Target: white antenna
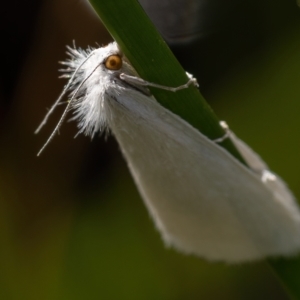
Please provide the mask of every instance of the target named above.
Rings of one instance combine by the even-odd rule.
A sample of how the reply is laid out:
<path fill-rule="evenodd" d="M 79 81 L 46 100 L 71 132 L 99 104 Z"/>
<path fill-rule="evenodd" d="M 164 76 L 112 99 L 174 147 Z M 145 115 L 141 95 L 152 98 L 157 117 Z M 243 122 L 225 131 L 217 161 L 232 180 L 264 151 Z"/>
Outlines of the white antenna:
<path fill-rule="evenodd" d="M 90 73 L 79 85 L 74 92 L 73 96 L 71 98 L 68 102 L 67 106 L 62 115 L 58 123 L 46 142 L 40 150 L 37 155 L 38 156 L 39 156 L 49 143 L 51 141 L 55 134 L 59 129 L 66 116 L 69 109 L 80 89 L 83 85 L 90 77 L 100 65 L 99 63 Z M 45 118 L 41 124 L 38 128 L 35 133 L 37 133 L 44 124 L 46 123 L 47 119 L 59 102 L 70 86 L 75 76 L 78 71 L 87 60 L 91 57 L 93 53 L 91 53 L 80 65 L 75 71 L 70 80 L 64 89 L 62 93 L 51 109 L 47 114 Z"/>
<path fill-rule="evenodd" d="M 41 123 L 35 131 L 34 133 L 36 134 L 40 133 L 39 132 L 45 124 L 46 124 L 49 117 L 53 112 L 62 98 L 70 87 L 70 86 L 74 79 L 77 73 L 83 65 L 94 53 L 93 51 L 81 64 L 77 67 L 72 76 L 60 95 L 46 115 Z"/>

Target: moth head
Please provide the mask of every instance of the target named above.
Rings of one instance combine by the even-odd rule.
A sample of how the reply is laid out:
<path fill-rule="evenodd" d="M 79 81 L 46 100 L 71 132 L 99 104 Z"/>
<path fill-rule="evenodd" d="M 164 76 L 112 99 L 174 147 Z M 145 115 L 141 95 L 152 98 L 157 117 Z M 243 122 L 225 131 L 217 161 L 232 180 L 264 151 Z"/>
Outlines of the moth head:
<path fill-rule="evenodd" d="M 61 101 L 65 94 L 69 94 L 69 99 L 65 110 L 54 130 L 38 154 L 39 155 L 58 131 L 64 120 L 69 110 L 74 109 L 74 119 L 78 120 L 78 126 L 82 132 L 93 137 L 96 132 L 105 130 L 106 126 L 106 115 L 103 104 L 105 90 L 113 80 L 119 80 L 119 73 L 125 73 L 132 75 L 136 75 L 136 73 L 124 56 L 116 43 L 114 42 L 105 47 L 97 48 L 99 49 L 89 48 L 86 50 L 79 48 L 75 48 L 68 47 L 69 60 L 62 62 L 66 68 L 62 70 L 63 74 L 61 77 L 70 79 L 63 91 L 57 100 L 48 112 L 45 118 L 36 131 L 37 134 L 46 122 L 49 116 Z"/>

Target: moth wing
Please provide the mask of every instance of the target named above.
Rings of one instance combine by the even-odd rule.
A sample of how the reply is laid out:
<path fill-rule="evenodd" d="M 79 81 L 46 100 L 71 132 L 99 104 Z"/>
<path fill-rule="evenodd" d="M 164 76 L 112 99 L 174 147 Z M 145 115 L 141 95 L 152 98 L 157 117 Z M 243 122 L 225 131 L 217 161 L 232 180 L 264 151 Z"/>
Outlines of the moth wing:
<path fill-rule="evenodd" d="M 153 99 L 133 90 L 125 89 L 121 91 L 107 92 L 105 106 L 109 126 L 119 143 L 138 188 L 165 243 L 183 252 L 194 254 L 213 261 L 225 261 L 231 263 L 249 261 L 275 255 L 291 255 L 300 250 L 300 214 L 296 204 L 291 197 L 287 201 L 262 182 L 259 177 L 243 165 L 218 145 L 207 138 L 182 119 L 160 105 Z"/>
<path fill-rule="evenodd" d="M 268 166 L 257 153 L 252 150 L 247 144 L 240 139 L 230 130 L 230 138 L 245 160 L 250 168 L 252 168 L 257 174 L 273 192 L 277 194 L 277 197 L 281 198 L 285 201 L 291 203 L 295 201 L 294 197 L 282 179 L 276 174 L 270 171 Z"/>
<path fill-rule="evenodd" d="M 249 167 L 253 169 L 254 171 L 261 172 L 264 170 L 268 169 L 268 167 L 266 163 L 262 160 L 260 156 L 256 153 L 244 142 L 240 139 L 231 131 L 230 132 L 230 138 L 236 147 L 247 163 Z"/>

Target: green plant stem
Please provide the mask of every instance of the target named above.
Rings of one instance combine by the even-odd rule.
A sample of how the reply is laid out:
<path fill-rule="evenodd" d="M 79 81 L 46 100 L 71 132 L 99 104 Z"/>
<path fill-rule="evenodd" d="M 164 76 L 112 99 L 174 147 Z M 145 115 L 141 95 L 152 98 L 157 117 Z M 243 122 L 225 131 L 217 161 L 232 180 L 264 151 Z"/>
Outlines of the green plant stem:
<path fill-rule="evenodd" d="M 159 84 L 176 87 L 187 82 L 187 77 L 184 71 L 139 4 L 136 0 L 90 0 L 93 6 L 103 23 L 138 73 L 145 80 Z M 220 126 L 217 118 L 196 87 L 190 87 L 189 89 L 185 89 L 170 96 L 170 92 L 159 89 L 151 88 L 151 91 L 157 100 L 162 105 L 188 122 L 194 127 L 211 139 L 215 139 L 224 135 L 224 131 Z M 300 274 L 297 267 L 300 263 L 299 259 L 282 259 L 278 260 L 267 260 L 268 264 L 275 273 L 285 287 L 288 293 L 300 300 L 300 286 L 299 282 Z M 245 164 L 244 160 L 229 139 L 226 139 L 221 145 L 241 162 Z"/>
<path fill-rule="evenodd" d="M 118 44 L 125 55 L 141 77 L 148 81 L 167 86 L 176 87 L 186 83 L 188 79 L 185 72 L 148 17 L 137 1 L 133 0 L 111 0 L 107 1 L 95 0 L 90 0 L 92 4 L 103 23 Z M 196 87 L 191 87 L 169 95 L 171 92 L 159 89 L 151 88 L 151 92 L 160 104 L 180 116 L 205 135 L 211 139 L 221 138 L 224 134 L 224 130 L 220 126 L 217 118 Z M 228 138 L 222 144 L 231 154 L 245 164 L 244 160 Z"/>

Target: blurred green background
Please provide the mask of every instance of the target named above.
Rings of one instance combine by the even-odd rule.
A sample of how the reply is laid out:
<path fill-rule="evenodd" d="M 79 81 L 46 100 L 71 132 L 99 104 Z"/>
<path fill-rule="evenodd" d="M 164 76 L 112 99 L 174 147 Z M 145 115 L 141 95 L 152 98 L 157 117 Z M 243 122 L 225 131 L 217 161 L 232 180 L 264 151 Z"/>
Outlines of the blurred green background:
<path fill-rule="evenodd" d="M 97 42 L 102 45 L 112 40 L 97 17 L 84 1 L 68 0 L 33 0 L 3 3 L 1 24 L 2 56 L 0 96 L 0 299 L 175 299 L 287 299 L 287 294 L 265 262 L 232 266 L 206 262 L 198 258 L 181 254 L 165 248 L 136 189 L 114 138 L 96 138 L 92 141 L 81 135 L 74 140 L 76 124 L 66 122 L 61 129 L 61 134 L 54 138 L 40 158 L 36 154 L 55 126 L 63 108 L 58 110 L 38 137 L 33 132 L 66 83 L 58 78 L 58 61 L 66 59 L 65 46 L 75 40 L 77 45 L 84 48 Z M 221 120 L 225 120 L 238 135 L 260 154 L 274 171 L 283 177 L 300 200 L 300 132 L 300 75 L 300 12 L 296 2 L 283 0 L 247 2 L 228 11 L 221 22 L 211 25 L 212 30 L 192 43 L 172 47 L 186 70 L 198 77 L 201 91 Z"/>

